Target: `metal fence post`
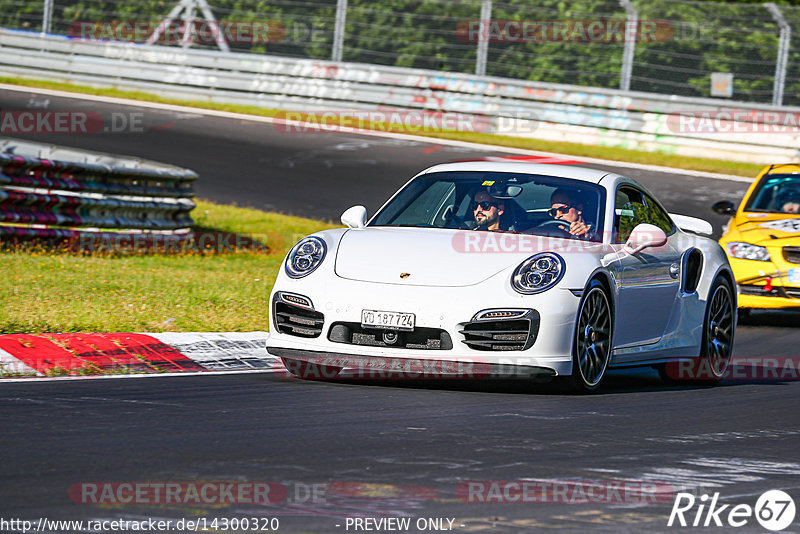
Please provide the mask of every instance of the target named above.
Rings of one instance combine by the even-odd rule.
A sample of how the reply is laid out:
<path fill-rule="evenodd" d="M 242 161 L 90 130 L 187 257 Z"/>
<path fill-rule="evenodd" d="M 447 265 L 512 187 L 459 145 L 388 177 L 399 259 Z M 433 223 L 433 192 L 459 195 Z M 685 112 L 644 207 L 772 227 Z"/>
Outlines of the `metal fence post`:
<path fill-rule="evenodd" d="M 766 3 L 765 6 L 770 12 L 780 29 L 779 46 L 776 62 L 776 67 L 774 81 L 772 105 L 778 106 L 782 105 L 789 51 L 791 35 L 791 29 L 777 5 L 773 3 Z"/>
<path fill-rule="evenodd" d="M 53 0 L 44 0 L 44 7 L 41 34 L 49 34 L 51 30 L 52 19 L 53 13 Z"/>
<path fill-rule="evenodd" d="M 486 73 L 489 41 L 489 26 L 492 13 L 492 0 L 482 0 L 479 23 L 478 42 L 475 74 L 483 77 Z"/>
<path fill-rule="evenodd" d="M 624 91 L 630 90 L 635 47 L 638 30 L 638 12 L 631 2 L 631 0 L 619 0 L 619 4 L 625 9 L 627 15 L 624 46 L 620 80 L 620 89 Z"/>
<path fill-rule="evenodd" d="M 175 18 L 182 14 L 182 18 L 184 31 L 181 41 L 181 47 L 186 48 L 191 46 L 194 40 L 194 22 L 196 18 L 196 12 L 198 8 L 203 12 L 206 21 L 211 22 L 212 31 L 217 45 L 224 52 L 229 52 L 230 48 L 220 30 L 220 25 L 216 20 L 206 0 L 181 0 L 159 24 L 145 42 L 145 44 L 154 44 L 165 34 L 172 24 Z"/>
<path fill-rule="evenodd" d="M 332 60 L 335 62 L 341 62 L 343 55 L 343 46 L 345 34 L 345 26 L 347 10 L 347 0 L 337 0 L 337 4 L 332 55 Z"/>

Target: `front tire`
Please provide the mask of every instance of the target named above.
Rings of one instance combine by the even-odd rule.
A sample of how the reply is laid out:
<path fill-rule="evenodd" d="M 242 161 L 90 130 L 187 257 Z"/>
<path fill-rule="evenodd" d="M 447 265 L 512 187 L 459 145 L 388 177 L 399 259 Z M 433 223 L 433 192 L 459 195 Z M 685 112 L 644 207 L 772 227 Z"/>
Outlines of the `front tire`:
<path fill-rule="evenodd" d="M 613 329 L 613 317 L 608 292 L 600 281 L 595 278 L 585 290 L 579 306 L 573 343 L 573 369 L 570 379 L 573 391 L 580 393 L 590 393 L 596 391 L 600 386 L 605 376 L 610 358 Z"/>

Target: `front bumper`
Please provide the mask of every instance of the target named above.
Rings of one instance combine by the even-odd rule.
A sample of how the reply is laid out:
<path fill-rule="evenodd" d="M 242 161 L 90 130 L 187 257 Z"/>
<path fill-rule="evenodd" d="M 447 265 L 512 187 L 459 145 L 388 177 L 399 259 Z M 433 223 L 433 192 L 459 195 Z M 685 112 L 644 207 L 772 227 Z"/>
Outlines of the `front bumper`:
<path fill-rule="evenodd" d="M 737 281 L 738 308 L 776 309 L 800 308 L 800 265 L 786 262 L 773 255 L 773 260 L 768 262 L 760 262 L 730 258 L 730 263 Z"/>
<path fill-rule="evenodd" d="M 472 365 L 475 372 L 461 372 L 466 376 L 569 375 L 572 371 L 572 340 L 574 336 L 574 323 L 580 298 L 569 289 L 555 288 L 537 295 L 520 295 L 508 286 L 503 275 L 474 286 L 460 287 L 436 287 L 369 283 L 336 278 L 334 282 L 326 285 L 320 277 L 316 280 L 292 280 L 282 277 L 275 285 L 271 299 L 273 303 L 278 292 L 306 297 L 313 311 L 322 317 L 321 323 L 315 323 L 314 335 L 293 335 L 279 330 L 273 309 L 270 338 L 267 343 L 268 353 L 287 359 L 345 368 L 363 367 L 388 370 L 402 366 L 431 366 L 452 371 L 445 363 L 449 362 L 464 366 Z M 383 345 L 365 345 L 343 342 L 332 327 L 344 324 L 360 324 L 362 309 L 415 313 L 415 328 L 443 331 L 442 342 L 433 348 L 412 348 Z M 533 343 L 523 343 L 520 350 L 490 350 L 465 335 L 465 327 L 478 313 L 489 309 L 511 309 L 535 311 L 538 322 Z"/>
<path fill-rule="evenodd" d="M 403 357 L 383 357 L 356 355 L 345 353 L 312 351 L 275 347 L 267 347 L 268 352 L 272 355 L 282 358 L 288 369 L 296 375 L 307 378 L 325 378 L 386 379 L 459 379 L 466 380 L 490 378 L 548 378 L 559 374 L 553 368 L 527 365 L 493 363 L 468 359 L 446 359 Z M 303 364 L 313 364 L 312 368 Z"/>
<path fill-rule="evenodd" d="M 800 308 L 800 299 L 786 296 L 781 286 L 774 286 L 775 291 L 773 295 L 768 296 L 764 295 L 756 295 L 745 293 L 740 286 L 738 297 L 738 308 L 744 308 L 767 309 L 791 309 Z"/>

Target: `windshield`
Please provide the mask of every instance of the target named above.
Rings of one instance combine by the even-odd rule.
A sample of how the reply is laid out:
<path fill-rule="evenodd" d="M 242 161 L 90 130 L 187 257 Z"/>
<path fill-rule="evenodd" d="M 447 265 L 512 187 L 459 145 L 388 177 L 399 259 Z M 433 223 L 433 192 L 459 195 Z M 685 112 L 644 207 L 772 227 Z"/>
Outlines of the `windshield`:
<path fill-rule="evenodd" d="M 791 213 L 797 213 L 800 208 L 800 174 L 767 174 L 762 179 L 749 198 L 744 210 L 752 212 Z"/>
<path fill-rule="evenodd" d="M 573 238 L 567 230 L 571 219 L 578 217 L 591 231 L 582 238 L 600 242 L 602 234 L 603 208 L 605 204 L 605 192 L 602 187 L 581 181 L 550 176 L 501 172 L 470 171 L 429 173 L 414 179 L 370 220 L 370 226 L 401 226 L 515 232 Z"/>

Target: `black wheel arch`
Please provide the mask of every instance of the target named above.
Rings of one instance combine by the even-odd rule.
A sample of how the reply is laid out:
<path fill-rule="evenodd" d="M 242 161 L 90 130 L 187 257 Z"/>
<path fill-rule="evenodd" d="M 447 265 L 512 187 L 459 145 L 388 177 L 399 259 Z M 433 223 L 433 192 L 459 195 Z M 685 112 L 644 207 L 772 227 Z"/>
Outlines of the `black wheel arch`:
<path fill-rule="evenodd" d="M 732 272 L 729 268 L 722 266 L 717 271 L 711 281 L 706 299 L 710 298 L 714 283 L 717 278 L 721 277 L 728 283 L 734 305 L 734 308 L 738 308 L 737 285 Z"/>
<path fill-rule="evenodd" d="M 588 278 L 584 290 L 584 294 L 594 280 L 598 280 L 604 287 L 607 293 L 612 315 L 615 319 L 616 308 L 616 304 L 615 300 L 616 296 L 613 290 L 614 284 L 612 275 L 604 269 L 601 268 L 594 271 Z"/>

